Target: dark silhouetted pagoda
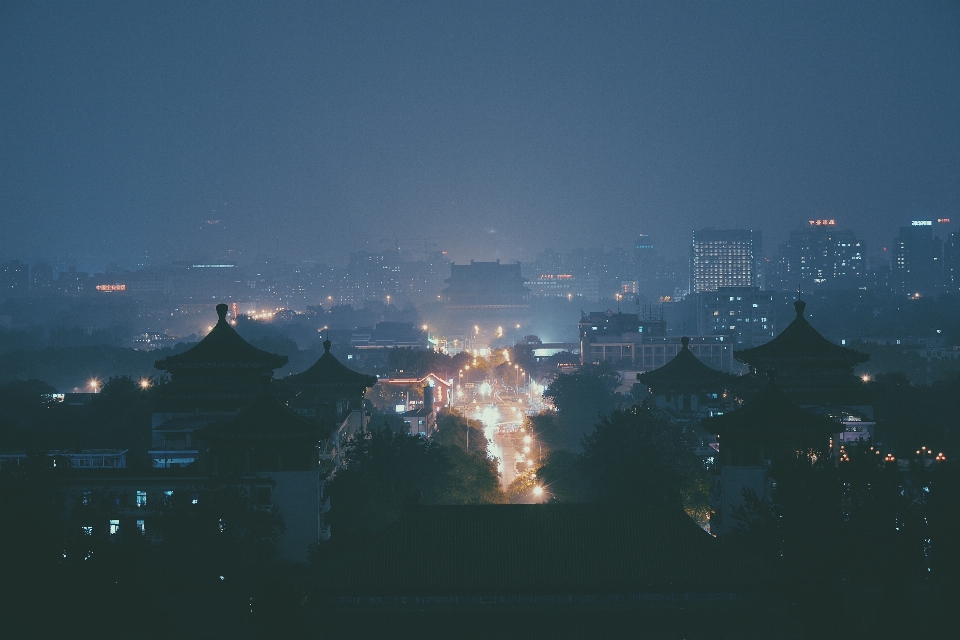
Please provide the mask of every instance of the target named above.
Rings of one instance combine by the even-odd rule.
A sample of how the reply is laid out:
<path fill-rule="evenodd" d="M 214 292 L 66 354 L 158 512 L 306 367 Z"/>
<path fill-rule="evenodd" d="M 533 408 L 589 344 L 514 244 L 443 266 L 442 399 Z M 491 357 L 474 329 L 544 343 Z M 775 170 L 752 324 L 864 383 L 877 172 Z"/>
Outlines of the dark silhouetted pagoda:
<path fill-rule="evenodd" d="M 376 377 L 351 370 L 340 362 L 331 352 L 331 342 L 327 340 L 323 342 L 324 352 L 317 362 L 305 371 L 285 378 L 282 382 L 283 386 L 295 395 L 288 404 L 297 412 L 316 420 L 328 435 L 354 414 L 358 414 L 359 428 L 363 427 L 364 396 L 367 389 L 372 387 L 378 382 Z"/>
<path fill-rule="evenodd" d="M 253 402 L 233 417 L 205 428 L 202 433 L 202 438 L 209 448 L 208 471 L 216 473 L 247 473 L 297 471 L 315 471 L 318 467 L 318 443 L 320 439 L 320 428 L 316 423 L 299 415 L 277 400 L 269 390 L 264 390 Z"/>
<path fill-rule="evenodd" d="M 253 347 L 239 335 L 226 319 L 227 304 L 217 304 L 218 321 L 212 330 L 197 344 L 185 352 L 156 361 L 155 367 L 170 374 L 171 382 L 157 390 L 161 407 L 171 413 L 201 411 L 237 411 L 254 400 L 269 384 L 275 370 L 287 364 L 288 358 Z"/>
<path fill-rule="evenodd" d="M 219 318 L 217 324 L 199 343 L 182 353 L 156 361 L 155 367 L 170 374 L 171 382 L 156 388 L 154 412 L 152 418 L 152 443 L 150 453 L 155 468 L 183 467 L 192 464 L 200 453 L 193 432 L 237 413 L 268 388 L 274 371 L 287 363 L 287 357 L 257 349 L 244 340 L 226 320 L 227 304 L 218 304 L 216 310 Z"/>
<path fill-rule="evenodd" d="M 279 541 L 279 551 L 283 557 L 302 562 L 306 561 L 309 546 L 320 539 L 323 527 L 322 518 L 328 506 L 323 502 L 322 485 L 323 476 L 319 471 L 319 454 L 320 428 L 318 424 L 298 415 L 274 397 L 270 390 L 263 390 L 254 401 L 235 416 L 206 428 L 200 434 L 206 449 L 205 468 L 212 478 L 246 488 L 251 499 L 258 508 L 276 512 L 283 518 L 284 528 Z"/>
<path fill-rule="evenodd" d="M 690 339 L 685 336 L 680 339 L 682 347 L 678 354 L 663 366 L 653 370 L 637 374 L 637 380 L 648 388 L 658 407 L 677 417 L 686 416 L 709 415 L 726 410 L 733 403 L 732 398 L 727 402 L 727 391 L 733 388 L 736 380 L 735 376 L 711 368 L 698 359 L 689 348 Z"/>
<path fill-rule="evenodd" d="M 859 404 L 867 398 L 863 383 L 853 372 L 856 365 L 866 362 L 869 358 L 868 354 L 832 343 L 811 326 L 804 316 L 806 302 L 799 300 L 794 303 L 797 317 L 775 338 L 764 345 L 734 352 L 734 358 L 749 366 L 751 374 L 756 378 L 771 370 L 776 371 L 778 384 L 785 394 L 801 405 L 809 406 Z"/>
<path fill-rule="evenodd" d="M 762 392 L 734 411 L 703 420 L 703 427 L 711 433 L 719 434 L 718 486 L 715 491 L 715 514 L 711 520 L 711 532 L 717 534 L 729 532 L 738 525 L 730 516 L 738 505 L 743 504 L 743 489 L 750 489 L 761 499 L 768 499 L 770 495 L 768 472 L 771 465 L 813 452 L 817 455 L 829 455 L 829 441 L 832 434 L 844 430 L 839 423 L 804 409 L 790 399 L 778 386 L 775 373 L 770 372 L 768 385 Z"/>

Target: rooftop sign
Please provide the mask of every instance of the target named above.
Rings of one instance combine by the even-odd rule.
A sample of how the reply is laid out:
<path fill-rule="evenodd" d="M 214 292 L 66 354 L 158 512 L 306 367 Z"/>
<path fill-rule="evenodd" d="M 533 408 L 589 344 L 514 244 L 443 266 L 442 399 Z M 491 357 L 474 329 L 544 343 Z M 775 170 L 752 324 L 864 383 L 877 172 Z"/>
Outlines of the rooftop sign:
<path fill-rule="evenodd" d="M 912 226 L 932 226 L 932 221 L 928 220 L 915 220 L 911 222 Z"/>
<path fill-rule="evenodd" d="M 816 220 L 809 220 L 809 225 L 814 226 L 835 226 L 835 219 L 820 219 Z"/>
<path fill-rule="evenodd" d="M 126 284 L 100 284 L 95 287 L 97 291 L 126 291 Z"/>

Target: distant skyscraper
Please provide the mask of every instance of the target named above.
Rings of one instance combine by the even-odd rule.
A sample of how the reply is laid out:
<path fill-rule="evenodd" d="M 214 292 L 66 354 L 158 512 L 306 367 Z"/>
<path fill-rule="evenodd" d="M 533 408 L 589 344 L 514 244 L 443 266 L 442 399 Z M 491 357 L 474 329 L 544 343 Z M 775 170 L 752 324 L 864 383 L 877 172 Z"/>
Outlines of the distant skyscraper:
<path fill-rule="evenodd" d="M 755 279 L 755 233 L 750 230 L 720 230 L 709 228 L 694 232 L 693 237 L 691 261 L 692 291 L 698 293 L 716 290 L 721 287 L 753 287 Z"/>
<path fill-rule="evenodd" d="M 942 242 L 932 236 L 932 220 L 917 220 L 912 222 L 911 226 L 901 227 L 899 235 L 894 239 L 893 284 L 895 291 L 902 294 L 929 294 L 935 291 L 941 280 L 942 254 Z"/>
<path fill-rule="evenodd" d="M 653 289 L 657 274 L 657 262 L 652 241 L 648 234 L 639 234 L 636 241 L 634 251 L 634 261 L 639 292 L 645 294 L 650 293 Z"/>
<path fill-rule="evenodd" d="M 780 287 L 784 290 L 794 290 L 798 287 L 805 291 L 820 287 L 839 288 L 855 288 L 861 286 L 864 272 L 862 245 L 852 230 L 838 230 L 834 219 L 824 220 L 811 220 L 800 229 L 792 231 L 788 241 L 780 245 L 779 268 Z"/>

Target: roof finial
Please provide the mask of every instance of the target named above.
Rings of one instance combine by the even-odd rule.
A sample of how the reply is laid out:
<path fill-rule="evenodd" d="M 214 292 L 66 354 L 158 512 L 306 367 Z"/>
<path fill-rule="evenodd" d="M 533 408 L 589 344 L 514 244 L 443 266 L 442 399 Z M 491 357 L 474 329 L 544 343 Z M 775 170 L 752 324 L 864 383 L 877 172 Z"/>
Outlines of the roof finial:
<path fill-rule="evenodd" d="M 221 303 L 216 306 L 216 311 L 219 318 L 219 322 L 225 322 L 226 315 L 228 310 L 228 305 Z"/>
<path fill-rule="evenodd" d="M 325 353 L 329 353 L 332 345 L 331 341 L 328 339 L 323 342 L 323 346 L 325 351 Z"/>
<path fill-rule="evenodd" d="M 687 350 L 690 340 L 690 338 L 684 335 L 681 339 L 682 348 Z"/>
<path fill-rule="evenodd" d="M 805 301 L 801 300 L 797 300 L 794 304 L 798 319 L 804 315 L 805 306 L 806 306 Z"/>

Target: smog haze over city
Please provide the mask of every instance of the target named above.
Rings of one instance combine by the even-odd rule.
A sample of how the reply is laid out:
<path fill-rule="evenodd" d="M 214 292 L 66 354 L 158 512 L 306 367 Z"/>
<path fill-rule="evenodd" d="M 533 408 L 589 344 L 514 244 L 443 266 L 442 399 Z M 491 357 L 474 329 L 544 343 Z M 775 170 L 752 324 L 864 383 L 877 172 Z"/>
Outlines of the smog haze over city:
<path fill-rule="evenodd" d="M 960 2 L 942 1 L 537 0 L 85 2 L 0 1 L 0 632 L 4 637 L 229 638 L 623 638 L 736 640 L 946 637 L 960 590 L 960 117 Z"/>
<path fill-rule="evenodd" d="M 345 261 L 348 252 L 395 242 L 416 248 L 426 236 L 460 263 L 473 259 L 529 262 L 545 247 L 630 246 L 637 233 L 648 233 L 665 256 L 685 256 L 692 230 L 708 227 L 757 229 L 771 247 L 807 219 L 830 218 L 862 235 L 872 259 L 907 220 L 956 217 L 960 202 L 960 16 L 955 2 L 700 2 L 106 3 L 5 3 L 0 12 L 0 214 L 3 224 L 0 254 L 31 260 L 76 264 L 85 269 L 199 257 L 198 228 L 219 219 L 215 241 L 246 259 Z"/>

